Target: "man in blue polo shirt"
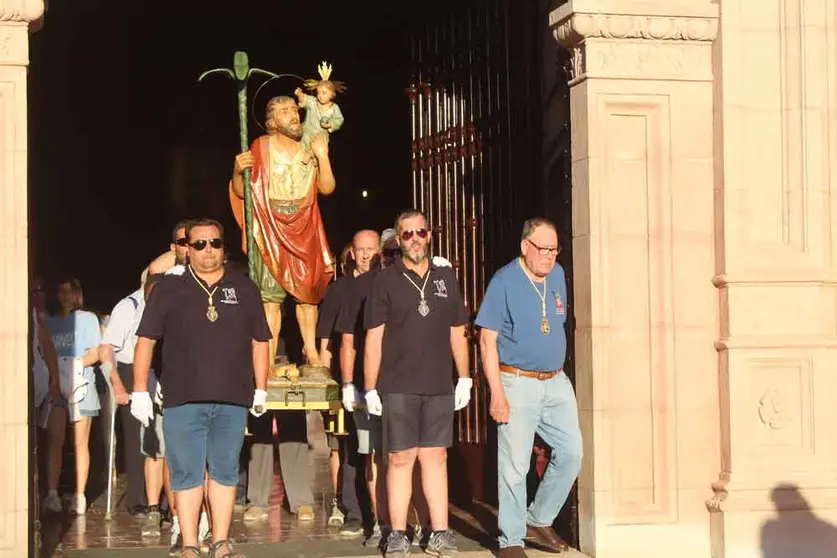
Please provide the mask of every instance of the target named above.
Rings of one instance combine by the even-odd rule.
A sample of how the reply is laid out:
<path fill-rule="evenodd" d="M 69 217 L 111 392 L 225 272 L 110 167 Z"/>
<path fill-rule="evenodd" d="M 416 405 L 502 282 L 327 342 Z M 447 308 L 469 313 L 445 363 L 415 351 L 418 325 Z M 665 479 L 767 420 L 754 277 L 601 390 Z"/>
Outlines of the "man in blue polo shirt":
<path fill-rule="evenodd" d="M 566 281 L 563 268 L 555 262 L 559 251 L 557 228 L 545 218 L 532 218 L 524 224 L 521 241 L 521 255 L 498 271 L 490 282 L 476 320 L 476 325 L 481 328 L 480 345 L 484 372 L 490 388 L 490 414 L 498 424 L 498 452 L 499 542 L 501 558 L 525 558 L 523 538 L 531 538 L 555 551 L 566 550 L 566 545 L 550 528 L 566 500 L 580 470 L 582 451 L 582 442 L 573 387 L 562 369 L 566 353 L 565 326 L 568 308 Z M 551 458 L 533 502 L 527 509 L 526 481 L 536 432 L 552 448 Z"/>

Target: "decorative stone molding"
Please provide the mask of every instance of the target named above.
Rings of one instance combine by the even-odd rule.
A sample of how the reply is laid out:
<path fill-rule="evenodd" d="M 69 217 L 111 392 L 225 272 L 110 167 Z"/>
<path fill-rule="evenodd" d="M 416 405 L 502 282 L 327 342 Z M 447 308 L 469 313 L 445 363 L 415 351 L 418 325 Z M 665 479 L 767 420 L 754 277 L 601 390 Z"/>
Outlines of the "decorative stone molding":
<path fill-rule="evenodd" d="M 5 22 L 15 22 L 28 23 L 36 21 L 44 14 L 45 6 L 44 0 L 0 0 L 0 23 Z"/>
<path fill-rule="evenodd" d="M 718 34 L 718 6 L 705 1 L 681 2 L 622 0 L 571 0 L 550 14 L 550 25 L 556 40 L 571 51 L 569 74 L 571 83 L 576 83 L 587 77 L 704 81 L 712 79 L 711 51 L 708 47 Z"/>

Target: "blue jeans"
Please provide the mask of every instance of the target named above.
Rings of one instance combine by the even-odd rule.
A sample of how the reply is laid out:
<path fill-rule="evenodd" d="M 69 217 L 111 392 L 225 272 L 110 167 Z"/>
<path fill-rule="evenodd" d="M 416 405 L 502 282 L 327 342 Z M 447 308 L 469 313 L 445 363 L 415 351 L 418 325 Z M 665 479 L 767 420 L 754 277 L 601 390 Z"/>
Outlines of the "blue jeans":
<path fill-rule="evenodd" d="M 567 376 L 562 372 L 545 381 L 504 373 L 499 374 L 510 408 L 509 423 L 498 425 L 498 484 L 500 547 L 522 546 L 527 530 L 527 524 L 538 527 L 551 526 L 565 502 L 580 470 L 582 455 L 582 440 L 579 426 L 577 405 L 573 388 Z M 527 510 L 526 478 L 530 467 L 534 438 L 536 433 L 552 448 L 551 458 L 532 504 Z"/>
<path fill-rule="evenodd" d="M 165 409 L 162 419 L 167 462 L 171 472 L 171 487 L 174 492 L 187 490 L 203 485 L 205 472 L 208 468 L 209 478 L 225 486 L 237 486 L 239 476 L 239 460 L 245 432 L 248 409 L 237 405 L 214 403 L 189 403 Z"/>

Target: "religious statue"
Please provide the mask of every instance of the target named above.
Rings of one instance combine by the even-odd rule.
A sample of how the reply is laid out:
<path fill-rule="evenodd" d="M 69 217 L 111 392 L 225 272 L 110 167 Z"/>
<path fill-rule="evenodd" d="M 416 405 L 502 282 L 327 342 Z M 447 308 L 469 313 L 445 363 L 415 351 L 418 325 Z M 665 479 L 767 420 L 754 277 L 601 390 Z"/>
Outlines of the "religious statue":
<path fill-rule="evenodd" d="M 305 80 L 304 85 L 308 91 L 315 93 L 316 97 L 306 94 L 300 87 L 294 91 L 300 107 L 306 110 L 303 126 L 303 131 L 305 138 L 311 139 L 317 134 L 323 134 L 327 135 L 335 132 L 341 128 L 344 122 L 344 118 L 338 104 L 333 101 L 336 95 L 345 91 L 346 87 L 343 82 L 330 80 L 332 67 L 324 61 L 318 67 L 319 80 L 313 79 Z"/>
<path fill-rule="evenodd" d="M 253 253 L 249 253 L 253 279 L 259 287 L 266 314 L 273 336 L 270 346 L 271 355 L 275 356 L 281 327 L 281 305 L 288 294 L 297 302 L 296 315 L 303 341 L 303 348 L 308 364 L 320 366 L 316 342 L 317 308 L 334 273 L 334 260 L 328 245 L 318 203 L 318 193 L 329 196 L 335 189 L 335 180 L 330 162 L 326 134 L 316 134 L 303 143 L 303 127 L 300 122 L 298 105 L 290 96 L 273 97 L 267 104 L 265 129 L 267 133 L 253 141 L 250 150 L 236 156 L 230 188 L 230 199 L 234 215 L 243 232 L 243 250 L 248 251 L 244 212 L 245 208 L 245 173 L 249 168 L 252 176 L 250 183 L 251 220 Z"/>

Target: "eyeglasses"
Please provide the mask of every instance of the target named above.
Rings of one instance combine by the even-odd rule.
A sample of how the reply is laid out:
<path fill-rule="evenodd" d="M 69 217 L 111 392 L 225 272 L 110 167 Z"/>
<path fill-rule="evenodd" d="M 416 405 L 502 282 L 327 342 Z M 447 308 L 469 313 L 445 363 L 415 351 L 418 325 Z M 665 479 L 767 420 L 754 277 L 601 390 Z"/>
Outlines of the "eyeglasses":
<path fill-rule="evenodd" d="M 211 239 L 200 239 L 188 244 L 189 246 L 198 251 L 202 251 L 209 245 L 214 249 L 221 249 L 223 246 L 223 240 L 220 238 L 215 238 Z"/>
<path fill-rule="evenodd" d="M 189 245 L 188 239 L 185 237 L 180 237 L 182 238 L 178 238 L 174 241 L 177 246 L 184 247 Z"/>
<path fill-rule="evenodd" d="M 406 230 L 401 233 L 401 237 L 403 241 L 408 241 L 415 235 L 422 239 L 428 238 L 429 231 L 423 227 L 419 229 L 412 229 Z"/>
<path fill-rule="evenodd" d="M 538 254 L 542 256 L 550 255 L 553 256 L 557 256 L 560 251 L 560 247 L 555 248 L 545 247 L 540 246 L 531 241 L 527 239 L 527 242 L 537 249 Z"/>

